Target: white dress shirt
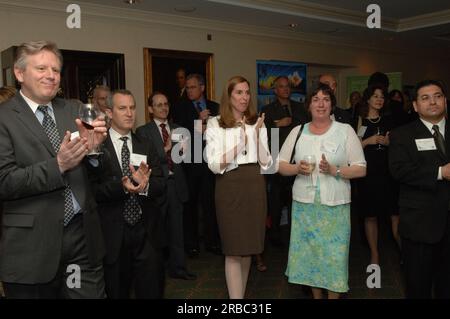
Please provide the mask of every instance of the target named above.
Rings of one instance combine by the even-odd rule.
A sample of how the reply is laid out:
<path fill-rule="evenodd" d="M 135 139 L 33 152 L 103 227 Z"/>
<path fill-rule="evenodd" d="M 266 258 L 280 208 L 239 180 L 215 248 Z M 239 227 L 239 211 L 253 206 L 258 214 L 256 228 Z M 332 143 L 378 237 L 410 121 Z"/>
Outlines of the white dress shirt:
<path fill-rule="evenodd" d="M 209 118 L 205 135 L 206 137 L 206 154 L 208 166 L 213 173 L 220 174 L 235 169 L 240 165 L 251 163 L 258 163 L 256 136 L 256 123 L 252 125 L 245 124 L 245 130 L 247 138 L 247 144 L 244 150 L 240 151 L 234 159 L 224 168 L 220 170 L 220 165 L 223 159 L 223 155 L 231 150 L 240 143 L 241 127 L 227 128 L 221 128 L 218 121 L 219 116 Z M 259 138 L 265 150 L 269 150 L 268 144 L 267 129 L 262 127 L 259 134 Z M 265 165 L 259 164 L 263 170 L 267 170 L 272 164 L 272 159 L 269 153 L 270 161 Z"/>

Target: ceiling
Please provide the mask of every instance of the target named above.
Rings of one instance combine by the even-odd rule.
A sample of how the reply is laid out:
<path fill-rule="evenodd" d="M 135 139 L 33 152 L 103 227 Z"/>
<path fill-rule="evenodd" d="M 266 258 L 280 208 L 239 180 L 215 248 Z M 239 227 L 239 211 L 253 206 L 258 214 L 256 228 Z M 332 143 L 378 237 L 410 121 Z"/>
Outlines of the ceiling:
<path fill-rule="evenodd" d="M 84 2 L 94 4 L 143 11 L 197 18 L 236 24 L 246 26 L 252 26 L 268 28 L 292 34 L 326 36 L 349 43 L 362 43 L 371 46 L 385 47 L 386 45 L 394 47 L 416 46 L 431 48 L 450 49 L 450 0 L 376 0 L 381 10 L 381 29 L 369 29 L 366 25 L 366 19 L 371 14 L 366 12 L 367 7 L 374 0 L 231 0 L 138 0 L 137 4 L 132 5 L 126 4 L 124 0 L 81 0 L 80 5 Z M 297 24 L 293 29 L 289 24 Z"/>

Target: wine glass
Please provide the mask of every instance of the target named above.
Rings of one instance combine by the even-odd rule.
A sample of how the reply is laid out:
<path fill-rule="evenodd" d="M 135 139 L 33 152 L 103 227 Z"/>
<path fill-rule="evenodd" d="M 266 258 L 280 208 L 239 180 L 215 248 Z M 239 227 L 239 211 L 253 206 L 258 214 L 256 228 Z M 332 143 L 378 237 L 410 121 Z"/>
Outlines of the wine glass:
<path fill-rule="evenodd" d="M 96 109 L 93 104 L 80 104 L 79 109 L 79 117 L 82 122 L 83 126 L 88 130 L 88 145 L 94 145 L 94 128 L 92 124 L 97 117 L 97 113 Z M 93 157 L 100 155 L 101 153 L 98 146 L 94 146 L 87 155 Z"/>
<path fill-rule="evenodd" d="M 316 166 L 316 157 L 313 155 L 306 155 L 301 159 L 304 161 L 308 164 L 309 168 L 308 167 L 309 177 L 309 185 L 306 187 L 314 189 L 312 188 L 314 188 L 312 173 L 314 170 Z"/>
<path fill-rule="evenodd" d="M 380 136 L 383 135 L 384 135 L 384 130 L 382 128 L 378 127 L 377 126 L 377 131 L 376 135 Z M 383 150 L 384 148 L 382 144 L 377 144 L 376 150 Z"/>

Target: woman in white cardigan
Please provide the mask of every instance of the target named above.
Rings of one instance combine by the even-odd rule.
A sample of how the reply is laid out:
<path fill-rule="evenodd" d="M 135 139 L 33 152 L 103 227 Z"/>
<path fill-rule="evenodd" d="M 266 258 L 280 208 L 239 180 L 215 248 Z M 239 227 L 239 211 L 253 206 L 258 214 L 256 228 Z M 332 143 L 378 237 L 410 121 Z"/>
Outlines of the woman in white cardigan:
<path fill-rule="evenodd" d="M 223 93 L 218 117 L 211 118 L 208 122 L 206 133 L 206 154 L 209 168 L 216 174 L 216 187 L 215 192 L 216 212 L 223 252 L 225 256 L 225 275 L 230 299 L 240 299 L 244 298 L 251 260 L 251 255 L 262 253 L 264 246 L 266 207 L 266 189 L 263 171 L 271 166 L 272 159 L 268 150 L 267 132 L 264 126 L 264 117 L 258 118 L 255 107 L 251 102 L 250 86 L 248 81 L 240 76 L 235 76 L 228 81 Z"/>
<path fill-rule="evenodd" d="M 351 126 L 331 120 L 330 115 L 337 102 L 332 91 L 327 85 L 320 85 L 307 98 L 308 111 L 312 114 L 312 121 L 304 126 L 298 139 L 300 126 L 293 129 L 283 145 L 279 157 L 279 170 L 282 175 L 297 176 L 293 186 L 292 222 L 288 262 L 286 273 L 289 282 L 312 287 L 313 298 L 322 298 L 322 289 L 327 289 L 329 299 L 339 298 L 339 293 L 348 292 L 348 261 L 350 237 L 350 179 L 364 176 L 366 172 L 366 163 L 360 142 Z M 315 167 L 310 170 L 311 166 L 303 159 L 308 155 L 312 155 L 316 158 Z M 293 151 L 295 163 L 289 163 Z"/>

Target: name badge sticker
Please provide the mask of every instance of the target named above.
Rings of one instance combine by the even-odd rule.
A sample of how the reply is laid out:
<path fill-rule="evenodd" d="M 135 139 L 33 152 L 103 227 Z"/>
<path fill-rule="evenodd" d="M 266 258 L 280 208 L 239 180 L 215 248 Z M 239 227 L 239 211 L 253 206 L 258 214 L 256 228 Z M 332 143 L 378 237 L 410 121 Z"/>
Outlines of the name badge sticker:
<path fill-rule="evenodd" d="M 415 141 L 418 151 L 423 151 L 436 150 L 437 148 L 435 142 L 433 138 L 426 138 L 424 139 L 415 139 Z"/>
<path fill-rule="evenodd" d="M 147 157 L 148 156 L 139 154 L 133 153 L 130 156 L 130 164 L 132 164 L 134 166 L 140 166 L 141 162 L 147 163 Z"/>

